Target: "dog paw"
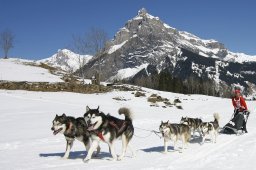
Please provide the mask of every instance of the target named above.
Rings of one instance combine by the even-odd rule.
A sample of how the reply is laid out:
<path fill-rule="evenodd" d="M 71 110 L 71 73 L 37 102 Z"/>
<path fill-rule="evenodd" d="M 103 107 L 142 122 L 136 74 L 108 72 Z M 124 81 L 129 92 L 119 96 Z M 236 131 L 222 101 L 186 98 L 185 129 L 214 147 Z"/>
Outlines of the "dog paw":
<path fill-rule="evenodd" d="M 64 156 L 60 158 L 64 160 L 67 159 L 69 158 L 67 156 Z"/>
<path fill-rule="evenodd" d="M 83 161 L 85 163 L 89 163 L 90 159 L 85 158 Z"/>
<path fill-rule="evenodd" d="M 117 158 L 112 158 L 111 161 L 117 161 Z"/>
<path fill-rule="evenodd" d="M 117 160 L 120 161 L 124 158 L 122 156 L 118 156 Z"/>

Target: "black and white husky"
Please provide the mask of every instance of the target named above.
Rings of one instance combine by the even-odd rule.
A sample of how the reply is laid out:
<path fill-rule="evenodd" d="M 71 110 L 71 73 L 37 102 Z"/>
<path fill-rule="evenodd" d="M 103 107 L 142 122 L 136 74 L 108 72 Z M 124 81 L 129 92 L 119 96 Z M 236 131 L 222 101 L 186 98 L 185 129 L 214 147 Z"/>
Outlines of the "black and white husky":
<path fill-rule="evenodd" d="M 184 148 L 184 144 L 185 145 L 187 146 L 189 141 L 191 137 L 191 132 L 189 126 L 184 124 L 172 124 L 168 122 L 170 121 L 164 122 L 162 121 L 160 125 L 159 130 L 161 132 L 164 139 L 164 153 L 167 153 L 168 141 L 171 140 L 174 142 L 174 151 L 176 148 L 176 144 L 180 139 L 182 142 L 182 150 L 179 151 L 182 152 Z"/>
<path fill-rule="evenodd" d="M 123 114 L 125 115 L 125 120 L 122 120 L 117 118 L 110 115 L 106 115 L 102 112 L 99 111 L 99 107 L 96 109 L 90 109 L 87 105 L 87 110 L 85 114 L 84 113 L 84 118 L 88 125 L 88 129 L 90 132 L 91 137 L 92 141 L 92 144 L 85 159 L 84 158 L 84 162 L 88 162 L 91 158 L 93 152 L 97 147 L 101 141 L 107 143 L 109 146 L 110 151 L 113 158 L 113 160 L 122 160 L 126 152 L 127 148 L 128 145 L 134 134 L 134 129 L 130 110 L 127 108 L 120 108 L 118 112 L 119 112 L 120 115 Z M 123 139 L 122 140 L 122 154 L 117 158 L 114 148 L 114 141 L 118 139 L 119 138 Z"/>
<path fill-rule="evenodd" d="M 90 146 L 90 135 L 86 128 L 88 128 L 85 121 L 83 117 L 76 118 L 69 116 L 64 115 L 66 114 L 59 115 L 61 116 L 56 115 L 52 123 L 52 127 L 51 130 L 52 130 L 54 135 L 60 133 L 64 135 L 66 139 L 66 151 L 63 157 L 67 159 L 69 157 L 70 151 L 73 145 L 74 140 L 76 139 L 84 143 L 85 146 L 87 151 L 89 150 Z M 98 154 L 100 152 L 100 148 L 98 146 L 97 151 Z"/>
<path fill-rule="evenodd" d="M 193 137 L 195 137 L 195 132 L 197 131 L 201 137 L 200 125 L 202 124 L 202 120 L 200 118 L 196 118 L 182 117 L 180 121 L 181 124 L 185 124 L 189 126 L 191 130 L 192 133 L 193 131 Z"/>
<path fill-rule="evenodd" d="M 214 121 L 210 122 L 203 122 L 200 126 L 200 128 L 202 136 L 202 140 L 201 144 L 203 144 L 205 141 L 206 135 L 210 135 L 211 137 L 211 141 L 212 143 L 216 143 L 217 142 L 217 138 L 219 131 L 219 120 L 220 118 L 218 113 L 214 113 Z"/>

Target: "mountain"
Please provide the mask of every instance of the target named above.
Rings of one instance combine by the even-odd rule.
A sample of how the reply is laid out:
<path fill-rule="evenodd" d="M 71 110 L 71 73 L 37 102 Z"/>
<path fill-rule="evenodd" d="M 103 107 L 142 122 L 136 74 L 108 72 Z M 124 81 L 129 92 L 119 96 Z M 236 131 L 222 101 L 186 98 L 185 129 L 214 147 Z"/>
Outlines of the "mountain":
<path fill-rule="evenodd" d="M 230 51 L 221 43 L 215 40 L 205 40 L 185 31 L 180 31 L 164 23 L 157 17 L 151 16 L 144 8 L 139 11 L 137 16 L 127 22 L 124 27 L 119 30 L 111 41 L 106 45 L 103 53 L 99 56 L 89 61 L 83 68 L 87 76 L 90 77 L 99 69 L 99 63 L 101 67 L 101 76 L 102 80 L 107 80 L 111 81 L 118 80 L 128 80 L 136 84 L 146 78 L 151 77 L 149 80 L 144 80 L 144 85 L 148 86 L 148 84 L 155 83 L 154 81 L 158 81 L 155 87 L 159 89 L 161 77 L 154 79 L 154 75 L 159 75 L 165 71 L 173 78 L 177 78 L 181 81 L 190 83 L 189 79 L 196 79 L 198 83 L 208 82 L 213 87 L 216 92 L 224 93 L 230 90 L 230 86 L 241 86 L 249 93 L 254 90 L 248 88 L 256 85 L 256 56 L 251 56 L 241 53 L 235 53 Z"/>
<path fill-rule="evenodd" d="M 61 49 L 63 50 L 58 50 L 58 52 L 50 57 L 48 58 L 37 61 L 38 62 L 44 63 L 49 65 L 53 67 L 59 68 L 65 71 L 72 72 L 73 72 L 80 68 L 80 64 L 82 66 L 88 62 L 94 56 L 88 55 L 80 55 L 73 52 L 67 49 Z"/>

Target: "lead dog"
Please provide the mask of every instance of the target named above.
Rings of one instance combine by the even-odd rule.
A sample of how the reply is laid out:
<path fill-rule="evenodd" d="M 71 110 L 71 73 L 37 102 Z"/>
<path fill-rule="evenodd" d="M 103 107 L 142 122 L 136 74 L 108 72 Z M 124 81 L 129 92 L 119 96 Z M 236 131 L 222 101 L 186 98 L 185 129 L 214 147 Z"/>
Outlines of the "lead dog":
<path fill-rule="evenodd" d="M 69 157 L 70 151 L 73 145 L 74 140 L 76 139 L 82 142 L 85 146 L 87 151 L 89 150 L 90 146 L 90 135 L 86 128 L 88 128 L 85 121 L 83 117 L 76 118 L 69 116 L 65 116 L 67 115 L 63 114 L 60 116 L 56 115 L 52 123 L 53 124 L 51 130 L 52 130 L 54 135 L 60 133 L 64 135 L 66 139 L 66 149 L 65 153 L 63 157 L 67 159 Z M 100 147 L 98 147 L 97 150 L 97 155 L 100 151 Z"/>
<path fill-rule="evenodd" d="M 172 124 L 168 122 L 170 121 L 164 122 L 162 120 L 159 129 L 160 133 L 161 132 L 164 139 L 164 153 L 167 153 L 167 149 L 168 141 L 171 140 L 174 142 L 174 151 L 176 148 L 176 144 L 178 140 L 181 140 L 182 142 L 182 150 L 179 152 L 182 152 L 184 148 L 184 145 L 188 145 L 188 143 L 191 137 L 191 132 L 189 126 L 184 124 Z"/>
<path fill-rule="evenodd" d="M 85 114 L 84 113 L 84 118 L 88 125 L 88 129 L 90 133 L 92 140 L 92 144 L 85 159 L 84 158 L 84 162 L 88 162 L 91 158 L 92 154 L 92 152 L 96 149 L 100 142 L 104 142 L 108 144 L 109 146 L 110 152 L 113 158 L 113 160 L 122 160 L 126 152 L 128 144 L 132 138 L 134 133 L 134 129 L 130 110 L 127 108 L 120 108 L 118 112 L 119 112 L 120 115 L 123 114 L 125 115 L 125 120 L 122 120 L 117 118 L 110 115 L 106 115 L 102 112 L 99 111 L 99 107 L 96 109 L 90 109 L 87 105 L 87 110 Z M 123 139 L 122 140 L 122 153 L 117 159 L 117 157 L 114 150 L 114 141 L 118 139 L 119 138 Z"/>

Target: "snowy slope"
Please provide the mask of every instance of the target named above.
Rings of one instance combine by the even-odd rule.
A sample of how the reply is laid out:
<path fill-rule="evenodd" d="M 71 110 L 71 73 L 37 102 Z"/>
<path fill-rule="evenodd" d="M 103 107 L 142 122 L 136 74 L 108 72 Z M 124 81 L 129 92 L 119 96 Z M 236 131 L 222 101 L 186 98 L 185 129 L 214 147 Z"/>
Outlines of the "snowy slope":
<path fill-rule="evenodd" d="M 50 57 L 45 59 L 39 60 L 38 63 L 42 62 L 54 67 L 60 68 L 65 71 L 72 72 L 76 71 L 78 69 L 88 62 L 93 56 L 89 55 L 80 55 L 73 52 L 67 49 L 61 49 L 63 50 L 58 50 L 58 52 Z"/>
<path fill-rule="evenodd" d="M 38 82 L 60 82 L 64 81 L 60 79 L 60 77 L 54 75 L 49 72 L 49 70 L 35 66 L 27 65 L 27 63 L 34 64 L 35 64 L 33 61 L 29 60 L 16 59 L 12 58 L 13 59 L 0 59 L 0 80 L 15 81 L 19 81 Z"/>
<path fill-rule="evenodd" d="M 0 146 L 0 163 L 1 169 L 22 169 L 26 170 L 39 169 L 95 169 L 99 170 L 112 169 L 165 169 L 186 170 L 190 169 L 205 170 L 216 170 L 230 169 L 235 170 L 256 169 L 256 163 L 253 161 L 256 156 L 256 121 L 254 109 L 255 109 L 255 102 L 249 102 L 247 103 L 252 112 L 251 116 L 248 122 L 248 129 L 249 133 L 242 136 L 226 135 L 219 135 L 217 143 L 213 144 L 208 142 L 201 146 L 198 142 L 201 140 L 192 140 L 188 148 L 182 153 L 172 151 L 172 146 L 169 146 L 169 154 L 163 154 L 163 140 L 149 132 L 138 129 L 141 128 L 157 131 L 161 120 L 175 122 L 179 122 L 181 116 L 201 117 L 205 121 L 209 121 L 213 120 L 213 113 L 217 112 L 221 115 L 220 125 L 222 126 L 231 118 L 232 108 L 230 99 L 226 99 L 197 95 L 190 96 L 156 91 L 146 89 L 146 96 L 156 93 L 162 96 L 171 99 L 178 97 L 181 99 L 184 110 L 179 110 L 174 107 L 162 108 L 160 103 L 160 107 L 150 107 L 145 97 L 137 98 L 130 92 L 112 92 L 104 94 L 49 93 L 20 91 L 10 91 L 0 90 L 0 127 L 1 131 Z M 118 108 L 123 106 L 130 107 L 134 114 L 135 135 L 131 143 L 137 154 L 136 158 L 131 158 L 131 152 L 128 151 L 123 161 L 110 161 L 111 158 L 106 144 L 101 144 L 102 149 L 99 158 L 93 160 L 88 164 L 83 163 L 82 160 L 86 154 L 84 147 L 80 142 L 76 141 L 72 150 L 71 159 L 67 160 L 60 159 L 65 149 L 65 138 L 61 135 L 54 136 L 50 130 L 52 120 L 56 114 L 66 113 L 66 114 L 78 117 L 84 115 L 86 104 L 92 108 L 96 107 L 100 104 L 100 110 L 114 115 L 120 117 L 117 113 Z M 116 142 L 116 150 L 117 154 L 121 154 L 121 142 Z M 118 101 L 111 99 L 114 97 L 123 97 L 128 101 Z"/>

